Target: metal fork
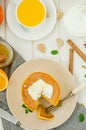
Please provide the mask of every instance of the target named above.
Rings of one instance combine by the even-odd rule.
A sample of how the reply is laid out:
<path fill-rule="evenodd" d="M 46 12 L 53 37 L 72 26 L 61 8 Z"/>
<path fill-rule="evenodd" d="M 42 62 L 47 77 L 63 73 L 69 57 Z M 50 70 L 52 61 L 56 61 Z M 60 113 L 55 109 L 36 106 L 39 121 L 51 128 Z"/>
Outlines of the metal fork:
<path fill-rule="evenodd" d="M 75 88 L 70 92 L 69 93 L 66 97 L 59 101 L 59 103 L 55 106 L 52 105 L 44 109 L 49 113 L 50 112 L 56 111 L 58 108 L 59 107 L 61 107 L 63 102 L 64 101 L 69 98 L 75 95 L 81 90 L 86 87 L 86 80 L 85 82 L 81 84 L 77 87 Z"/>

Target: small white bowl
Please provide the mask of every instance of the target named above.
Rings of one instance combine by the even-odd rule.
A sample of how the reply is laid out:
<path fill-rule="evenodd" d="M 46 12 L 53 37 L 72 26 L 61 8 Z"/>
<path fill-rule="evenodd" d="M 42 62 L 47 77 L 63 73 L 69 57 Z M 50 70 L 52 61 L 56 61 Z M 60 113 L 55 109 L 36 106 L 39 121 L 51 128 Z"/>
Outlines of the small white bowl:
<path fill-rule="evenodd" d="M 6 61 L 2 63 L 0 63 L 0 68 L 6 67 L 7 66 L 12 63 L 13 59 L 13 50 L 9 44 L 3 39 L 0 37 L 0 44 L 4 45 L 8 50 L 9 53 Z"/>
<path fill-rule="evenodd" d="M 64 18 L 64 24 L 65 28 L 67 31 L 69 33 L 75 36 L 86 36 L 86 6 L 84 5 L 77 5 L 75 6 L 70 9 L 69 10 L 65 15 Z"/>

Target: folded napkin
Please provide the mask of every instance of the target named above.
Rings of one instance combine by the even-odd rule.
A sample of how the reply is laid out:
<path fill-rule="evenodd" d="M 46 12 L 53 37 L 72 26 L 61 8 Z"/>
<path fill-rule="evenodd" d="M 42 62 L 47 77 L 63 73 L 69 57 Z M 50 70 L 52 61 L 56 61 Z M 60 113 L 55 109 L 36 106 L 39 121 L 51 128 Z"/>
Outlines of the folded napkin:
<path fill-rule="evenodd" d="M 54 130 L 86 130 L 86 120 L 83 120 L 85 121 L 81 123 L 80 121 L 79 123 L 79 117 L 78 117 L 80 113 L 83 113 L 86 118 L 86 110 L 82 105 L 78 104 L 77 103 L 76 108 L 72 115 L 65 123 L 58 127 L 53 129 Z M 12 63 L 13 64 L 11 64 L 7 67 L 4 69 L 8 75 L 10 77 L 14 70 L 20 65 L 25 62 L 23 58 L 14 50 L 14 59 Z M 9 112 L 10 113 L 11 113 L 8 107 L 6 99 L 6 91 L 2 91 L 4 92 L 0 92 L 0 108 L 1 108 Z M 5 130 L 23 130 L 23 129 L 3 119 L 2 120 L 3 125 L 4 129 Z M 59 117 L 58 118 L 59 120 Z"/>
<path fill-rule="evenodd" d="M 14 53 L 14 59 L 12 63 L 7 67 L 6 67 L 3 69 L 7 74 L 10 79 L 11 74 L 15 71 L 15 69 L 23 63 L 25 62 L 23 58 L 13 49 Z M 9 112 L 10 113 L 11 113 L 8 107 L 6 99 L 6 90 L 1 92 L 0 93 L 0 108 L 4 109 L 4 110 Z M 6 120 L 2 119 L 3 126 L 4 130 L 24 130 L 18 126 L 15 125 L 11 123 Z M 1 41 L 2 39 L 4 43 L 5 42 L 8 44 L 5 40 L 1 38 Z"/>

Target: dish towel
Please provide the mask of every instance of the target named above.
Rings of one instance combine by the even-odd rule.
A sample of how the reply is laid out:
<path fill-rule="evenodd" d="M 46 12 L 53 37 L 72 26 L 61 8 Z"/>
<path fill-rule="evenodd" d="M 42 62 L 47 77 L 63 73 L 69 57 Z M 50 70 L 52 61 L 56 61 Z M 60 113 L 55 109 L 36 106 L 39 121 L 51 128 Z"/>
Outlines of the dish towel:
<path fill-rule="evenodd" d="M 81 105 L 77 103 L 76 107 L 72 115 L 65 123 L 58 127 L 51 130 L 86 130 L 86 119 L 82 122 L 79 122 L 79 114 L 84 114 L 85 118 L 86 118 L 86 108 L 85 108 Z M 10 79 L 10 77 L 17 67 L 21 65 L 21 64 L 25 62 L 23 58 L 14 50 L 14 59 L 12 63 L 12 65 L 11 63 L 8 67 L 4 68 L 4 69 L 8 75 L 9 77 Z M 10 113 L 11 113 L 8 107 L 6 99 L 6 91 L 2 91 L 1 93 L 0 91 L 0 107 L 5 110 L 9 112 Z M 6 120 L 2 119 L 2 123 L 4 128 L 4 130 L 24 130 L 18 126 L 15 125 L 11 123 Z"/>

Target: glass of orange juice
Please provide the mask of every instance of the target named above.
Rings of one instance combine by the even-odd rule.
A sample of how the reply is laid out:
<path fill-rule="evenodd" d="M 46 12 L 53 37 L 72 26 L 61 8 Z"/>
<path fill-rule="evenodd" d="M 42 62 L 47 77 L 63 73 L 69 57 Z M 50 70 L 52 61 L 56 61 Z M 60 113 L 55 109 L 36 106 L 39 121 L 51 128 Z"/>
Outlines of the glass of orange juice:
<path fill-rule="evenodd" d="M 27 28 L 33 28 L 38 26 L 43 23 L 46 17 L 46 8 L 44 3 L 43 0 L 19 0 L 16 5 L 16 18 L 19 24 L 24 27 Z"/>

